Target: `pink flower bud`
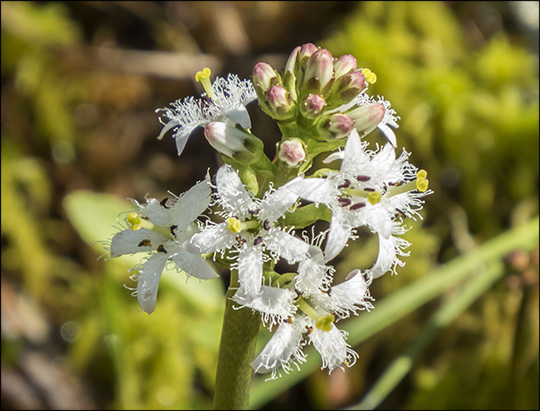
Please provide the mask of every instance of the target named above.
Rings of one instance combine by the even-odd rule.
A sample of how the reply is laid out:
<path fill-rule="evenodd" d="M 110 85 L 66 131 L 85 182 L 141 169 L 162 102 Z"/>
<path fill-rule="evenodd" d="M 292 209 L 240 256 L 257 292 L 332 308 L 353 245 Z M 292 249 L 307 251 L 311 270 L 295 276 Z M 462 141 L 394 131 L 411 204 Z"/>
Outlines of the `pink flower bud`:
<path fill-rule="evenodd" d="M 319 49 L 309 57 L 306 63 L 305 72 L 302 88 L 303 94 L 312 93 L 317 94 L 321 94 L 333 79 L 333 58 L 331 53 L 325 49 Z"/>
<path fill-rule="evenodd" d="M 345 74 L 335 81 L 332 90 L 332 104 L 345 104 L 349 102 L 353 99 L 365 89 L 366 83 L 364 74 L 359 71 L 352 71 L 352 72 Z"/>
<path fill-rule="evenodd" d="M 379 123 L 383 120 L 385 113 L 385 106 L 381 103 L 372 103 L 356 108 L 347 113 L 351 117 L 355 120 L 355 127 L 361 137 L 367 134 L 377 127 Z"/>
<path fill-rule="evenodd" d="M 246 139 L 250 137 L 248 134 L 227 123 L 221 122 L 211 122 L 205 126 L 204 132 L 205 136 L 209 143 L 220 153 L 233 158 L 234 153 L 241 151 L 246 151 L 245 144 Z"/>
<path fill-rule="evenodd" d="M 280 146 L 278 154 L 278 158 L 289 166 L 291 167 L 295 167 L 305 160 L 306 154 L 304 147 L 304 143 L 300 139 L 296 138 L 291 138 L 284 141 L 280 144 Z"/>
<path fill-rule="evenodd" d="M 344 75 L 357 69 L 357 61 L 355 57 L 349 54 L 338 57 L 334 62 L 334 75 L 336 79 Z"/>
<path fill-rule="evenodd" d="M 302 100 L 299 107 L 301 112 L 303 116 L 312 119 L 320 115 L 325 108 L 327 103 L 326 103 L 325 99 L 320 96 L 316 94 L 310 94 L 305 97 Z"/>
<path fill-rule="evenodd" d="M 299 60 L 300 64 L 304 64 L 309 57 L 319 50 L 317 46 L 312 43 L 307 43 L 303 45 L 302 45 L 300 49 L 298 54 L 299 56 Z"/>
<path fill-rule="evenodd" d="M 326 139 L 341 139 L 347 137 L 354 128 L 355 124 L 355 120 L 351 117 L 347 115 L 340 113 L 335 113 L 330 116 L 324 121 L 322 126 L 320 130 L 322 137 Z"/>
<path fill-rule="evenodd" d="M 292 112 L 293 104 L 292 99 L 288 91 L 282 86 L 277 85 L 271 87 L 266 94 L 267 104 L 271 116 L 276 119 L 281 120 L 287 119 L 291 117 L 293 113 Z"/>
<path fill-rule="evenodd" d="M 258 62 L 254 67 L 252 73 L 252 81 L 254 86 L 256 90 L 258 89 L 264 93 L 272 86 L 279 83 L 279 78 L 277 73 L 272 66 L 268 64 L 263 62 Z"/>
<path fill-rule="evenodd" d="M 284 69 L 282 78 L 284 87 L 290 91 L 292 99 L 297 100 L 296 90 L 296 86 L 297 76 L 300 72 L 299 54 L 302 47 L 298 46 L 292 51 L 287 61 Z"/>

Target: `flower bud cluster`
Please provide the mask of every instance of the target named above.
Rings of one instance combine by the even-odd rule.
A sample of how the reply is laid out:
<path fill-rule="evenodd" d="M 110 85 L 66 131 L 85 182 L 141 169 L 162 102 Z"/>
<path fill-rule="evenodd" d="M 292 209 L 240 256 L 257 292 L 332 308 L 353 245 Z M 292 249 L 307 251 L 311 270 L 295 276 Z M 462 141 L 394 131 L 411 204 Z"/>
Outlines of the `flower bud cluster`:
<path fill-rule="evenodd" d="M 343 55 L 335 59 L 327 49 L 318 47 L 310 42 L 294 49 L 287 61 L 282 76 L 267 63 L 258 63 L 253 70 L 252 79 L 261 108 L 267 114 L 280 123 L 295 122 L 311 132 L 304 138 L 313 138 L 317 140 L 328 141 L 345 139 L 354 128 L 362 137 L 379 126 L 390 125 L 397 128 L 397 118 L 387 102 L 380 99 L 376 100 L 366 94 L 368 84 L 376 82 L 376 76 L 368 69 L 358 68 L 356 58 L 351 55 Z M 383 131 L 389 140 L 395 145 L 395 137 L 389 127 L 383 127 Z"/>

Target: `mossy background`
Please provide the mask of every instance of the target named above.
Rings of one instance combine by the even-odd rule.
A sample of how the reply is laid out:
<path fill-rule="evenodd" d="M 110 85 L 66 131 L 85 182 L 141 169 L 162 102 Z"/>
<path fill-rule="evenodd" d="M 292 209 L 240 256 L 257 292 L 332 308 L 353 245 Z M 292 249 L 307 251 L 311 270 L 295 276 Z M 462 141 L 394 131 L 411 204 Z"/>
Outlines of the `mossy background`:
<path fill-rule="evenodd" d="M 255 63 L 264 60 L 280 70 L 294 47 L 309 42 L 328 48 L 334 55 L 354 54 L 360 67 L 368 67 L 379 76 L 369 93 L 386 97 L 401 117 L 397 143 L 411 153 L 410 162 L 427 170 L 434 194 L 426 198 L 422 221 L 411 222 L 413 229 L 405 236 L 413 245 L 398 276 L 386 275 L 373 284 L 371 291 L 377 302 L 459 257 L 473 252 L 482 244 L 538 215 L 539 152 L 538 59 L 538 2 L 1 2 L 1 47 L 2 103 L 1 107 L 2 357 L 2 409 L 208 409 L 211 404 L 226 279 L 203 283 L 172 271 L 163 274 L 157 308 L 151 317 L 142 312 L 125 286 L 134 287 L 127 271 L 139 258 L 98 259 L 122 212 L 131 209 L 127 198 L 165 197 L 168 190 L 178 194 L 218 168 L 218 158 L 198 130 L 178 159 L 173 139 L 156 140 L 161 128 L 154 110 L 180 98 L 201 93 L 192 76 L 205 65 L 221 77 L 232 71 L 247 79 Z M 378 406 L 383 409 L 539 409 L 538 243 L 530 250 L 516 250 L 504 258 L 504 275 L 421 350 L 408 374 Z M 354 406 L 365 396 L 390 363 L 418 338 L 433 312 L 460 293 L 451 289 L 354 347 L 361 357 L 353 368 L 328 374 L 319 370 L 260 405 L 263 409 L 333 409 Z M 339 278 L 353 268 L 369 266 L 377 249 L 371 238 L 363 236 L 334 261 Z M 252 104 L 253 132 L 264 140 L 267 152 L 273 157 L 279 130 Z M 371 141 L 384 141 L 374 132 Z"/>

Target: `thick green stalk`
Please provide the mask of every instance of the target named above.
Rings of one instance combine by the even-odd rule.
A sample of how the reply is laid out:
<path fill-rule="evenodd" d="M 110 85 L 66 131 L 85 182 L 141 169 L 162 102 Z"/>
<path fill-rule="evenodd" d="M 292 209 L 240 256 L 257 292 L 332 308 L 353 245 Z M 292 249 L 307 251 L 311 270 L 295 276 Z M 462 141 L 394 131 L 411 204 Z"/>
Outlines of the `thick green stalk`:
<path fill-rule="evenodd" d="M 254 358 L 258 333 L 261 321 L 259 313 L 247 308 L 237 309 L 232 308 L 235 303 L 230 299 L 236 291 L 234 288 L 238 287 L 238 274 L 237 270 L 231 270 L 231 282 L 227 294 L 226 306 L 219 352 L 213 405 L 214 409 L 232 409 L 239 410 L 248 408 L 252 374 L 251 362 Z"/>

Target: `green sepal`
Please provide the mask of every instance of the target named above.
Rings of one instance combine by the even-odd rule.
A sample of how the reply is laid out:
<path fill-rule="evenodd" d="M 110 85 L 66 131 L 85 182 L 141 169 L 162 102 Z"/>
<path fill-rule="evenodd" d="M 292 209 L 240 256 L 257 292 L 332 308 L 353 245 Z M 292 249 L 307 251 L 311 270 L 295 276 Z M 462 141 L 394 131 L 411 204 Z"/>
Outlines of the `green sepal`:
<path fill-rule="evenodd" d="M 281 288 L 287 287 L 288 285 L 292 283 L 293 279 L 297 276 L 297 273 L 291 273 L 285 273 L 280 275 L 278 279 L 274 282 L 273 281 L 272 286 L 275 286 Z"/>
<path fill-rule="evenodd" d="M 288 273 L 280 274 L 272 270 L 274 269 L 270 270 L 264 269 L 264 277 L 270 279 L 270 283 L 272 287 L 284 288 L 288 286 L 297 274 L 298 273 Z"/>
<path fill-rule="evenodd" d="M 258 193 L 259 189 L 259 185 L 256 172 L 249 166 L 237 165 L 238 174 L 241 180 L 244 184 L 249 192 L 251 192 L 255 197 Z"/>
<path fill-rule="evenodd" d="M 213 257 L 212 258 L 212 253 L 206 255 L 205 258 L 207 260 L 212 260 L 216 266 L 217 266 L 224 269 L 230 270 L 231 263 L 232 265 L 236 259 L 236 256 L 234 257 L 233 258 L 231 250 L 227 250 L 224 254 L 216 252 L 217 253 L 213 253 Z"/>
<path fill-rule="evenodd" d="M 321 204 L 317 206 L 314 204 L 310 204 L 298 208 L 292 213 L 286 214 L 282 221 L 282 224 L 287 227 L 293 227 L 296 229 L 304 228 L 314 223 L 319 220 L 330 222 L 332 217 L 332 213 L 326 206 Z"/>

